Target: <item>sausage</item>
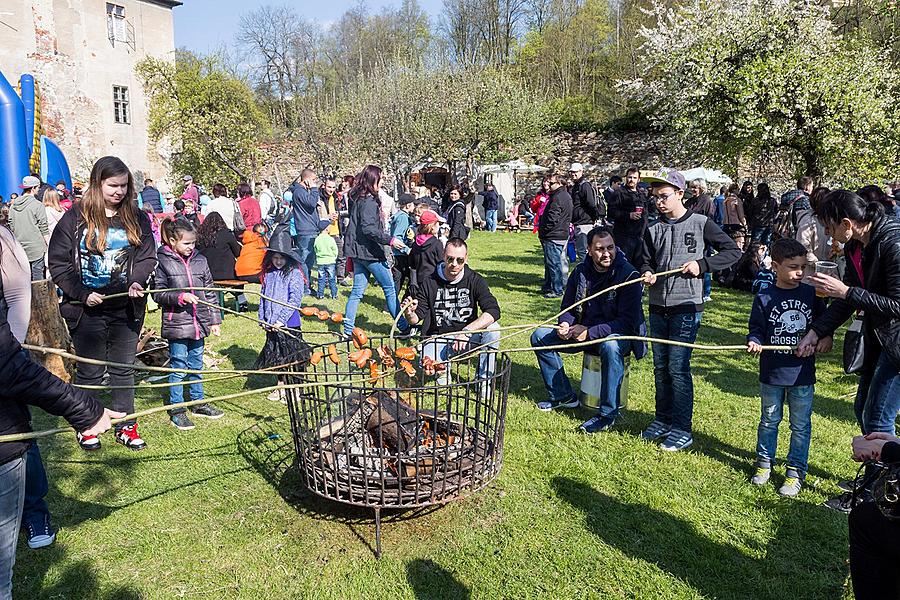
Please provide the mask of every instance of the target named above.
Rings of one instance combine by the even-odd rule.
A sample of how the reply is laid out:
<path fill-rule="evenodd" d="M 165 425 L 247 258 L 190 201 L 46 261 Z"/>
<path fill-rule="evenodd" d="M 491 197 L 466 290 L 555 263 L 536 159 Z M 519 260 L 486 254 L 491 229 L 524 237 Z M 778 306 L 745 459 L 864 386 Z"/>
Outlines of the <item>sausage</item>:
<path fill-rule="evenodd" d="M 400 347 L 395 350 L 395 353 L 398 358 L 409 360 L 413 360 L 416 356 L 416 349 L 409 347 Z"/>
<path fill-rule="evenodd" d="M 395 366 L 395 362 L 390 350 L 387 346 L 381 346 L 377 350 L 380 358 L 383 365 L 388 368 L 392 368 Z"/>
<path fill-rule="evenodd" d="M 352 331 L 353 342 L 358 348 L 362 348 L 364 346 L 368 343 L 368 338 L 366 334 L 362 329 L 358 327 L 354 327 Z"/>
<path fill-rule="evenodd" d="M 355 363 L 357 367 L 362 368 L 366 365 L 367 361 L 371 358 L 372 354 L 371 349 L 366 348 L 366 349 L 361 350 L 359 355 Z"/>
<path fill-rule="evenodd" d="M 403 368 L 408 376 L 413 376 L 416 374 L 416 370 L 414 366 L 407 360 L 404 359 L 399 362 L 401 368 Z"/>
<path fill-rule="evenodd" d="M 336 313 L 332 313 L 330 318 L 332 322 L 338 324 L 343 322 L 343 314 L 339 312 L 334 312 Z"/>
<path fill-rule="evenodd" d="M 378 364 L 374 360 L 369 363 L 370 376 L 370 380 L 369 378 L 370 383 L 376 383 L 381 377 L 381 371 Z"/>
<path fill-rule="evenodd" d="M 325 310 L 322 310 L 318 311 L 317 316 L 320 321 L 325 321 L 329 320 L 330 316 L 329 312 Z"/>
<path fill-rule="evenodd" d="M 338 355 L 336 347 L 334 344 L 330 344 L 327 349 L 329 357 L 332 363 L 336 365 L 340 363 L 340 359 Z"/>
<path fill-rule="evenodd" d="M 349 354 L 348 355 L 348 361 L 351 362 L 356 362 L 362 353 L 362 349 L 356 351 Z"/>
<path fill-rule="evenodd" d="M 317 307 L 307 306 L 300 309 L 301 314 L 308 317 L 316 315 L 318 311 Z"/>
<path fill-rule="evenodd" d="M 321 361 L 325 354 L 321 351 L 316 351 L 311 354 L 310 359 L 310 363 L 313 365 L 317 365 Z"/>

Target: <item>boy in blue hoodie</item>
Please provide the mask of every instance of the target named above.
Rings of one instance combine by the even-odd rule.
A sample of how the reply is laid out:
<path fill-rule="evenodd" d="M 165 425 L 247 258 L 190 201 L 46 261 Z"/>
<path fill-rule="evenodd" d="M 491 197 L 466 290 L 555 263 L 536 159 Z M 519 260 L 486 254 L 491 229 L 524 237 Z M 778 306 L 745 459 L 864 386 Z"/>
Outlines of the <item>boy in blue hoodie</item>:
<path fill-rule="evenodd" d="M 825 309 L 824 299 L 818 298 L 814 287 L 802 282 L 807 261 L 806 247 L 792 238 L 782 238 L 773 243 L 771 250 L 772 264 L 776 274 L 776 282 L 758 293 L 754 299 L 749 320 L 747 351 L 760 356 L 760 389 L 762 408 L 758 429 L 756 470 L 750 482 L 759 486 L 765 485 L 769 480 L 777 446 L 778 428 L 783 416 L 784 404 L 788 405 L 791 435 L 784 483 L 778 490 L 779 495 L 791 497 L 798 495 L 808 469 L 808 462 L 815 377 L 815 356 L 800 358 L 792 351 L 761 351 L 764 345 L 797 346 L 811 324 Z M 822 352 L 830 350 L 832 338 L 824 338 L 818 342 L 817 351 Z"/>
<path fill-rule="evenodd" d="M 641 335 L 644 325 L 641 298 L 643 290 L 641 285 L 630 285 L 600 296 L 567 311 L 559 318 L 558 328 L 540 327 L 532 334 L 531 344 L 535 349 L 543 380 L 550 399 L 538 403 L 538 409 L 546 411 L 561 408 L 573 408 L 578 406 L 578 399 L 564 370 L 560 352 L 575 353 L 586 351 L 599 354 L 601 361 L 601 402 L 598 414 L 581 425 L 581 429 L 587 433 L 603 432 L 611 427 L 620 413 L 619 392 L 624 376 L 624 359 L 633 351 L 638 359 L 646 353 L 645 345 L 628 341 L 605 342 L 593 347 L 583 346 L 559 350 L 540 350 L 541 347 L 565 344 L 566 340 L 578 342 L 616 336 Z M 617 248 L 611 232 L 603 227 L 595 227 L 587 236 L 588 258 L 578 265 L 568 280 L 562 303 L 563 308 L 570 307 L 577 302 L 613 285 L 640 278 L 638 272 L 627 260 L 623 252 Z"/>

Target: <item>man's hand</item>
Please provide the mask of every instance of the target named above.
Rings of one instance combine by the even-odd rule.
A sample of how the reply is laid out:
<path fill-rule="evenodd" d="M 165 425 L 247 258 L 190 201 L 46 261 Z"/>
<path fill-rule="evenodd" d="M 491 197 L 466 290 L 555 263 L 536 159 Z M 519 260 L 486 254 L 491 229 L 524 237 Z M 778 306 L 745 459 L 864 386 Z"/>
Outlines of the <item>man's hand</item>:
<path fill-rule="evenodd" d="M 864 436 L 857 436 L 853 438 L 852 446 L 853 448 L 853 459 L 860 462 L 871 460 L 879 460 L 881 455 L 881 451 L 885 443 L 889 442 L 900 442 L 900 439 L 886 432 L 874 432 Z"/>
<path fill-rule="evenodd" d="M 580 342 L 586 341 L 588 336 L 588 328 L 583 325 L 577 324 L 572 326 L 569 331 L 569 338 L 574 340 Z"/>
<path fill-rule="evenodd" d="M 464 351 L 469 348 L 470 342 L 471 334 L 466 333 L 464 329 L 462 331 L 454 335 L 455 339 L 452 346 L 454 352 L 459 353 Z"/>
<path fill-rule="evenodd" d="M 180 299 L 182 303 L 187 304 L 194 304 L 194 305 L 198 304 L 199 298 L 195 294 L 191 293 L 183 293 Z"/>
<path fill-rule="evenodd" d="M 798 345 L 797 349 L 795 352 L 796 356 L 803 358 L 811 356 L 815 353 L 819 340 L 818 335 L 814 330 L 810 330 L 801 340 Z"/>
<path fill-rule="evenodd" d="M 831 276 L 820 273 L 810 276 L 807 281 L 815 287 L 817 291 L 824 294 L 828 297 L 834 298 L 845 299 L 850 288 L 840 280 Z"/>
<path fill-rule="evenodd" d="M 104 408 L 103 413 L 96 423 L 86 430 L 81 432 L 84 435 L 91 435 L 96 436 L 108 430 L 112 427 L 111 419 L 118 419 L 124 417 L 126 413 L 114 411 Z"/>
<path fill-rule="evenodd" d="M 698 261 L 691 261 L 684 264 L 681 269 L 682 274 L 688 275 L 692 277 L 697 277 L 701 274 L 700 266 Z"/>
<path fill-rule="evenodd" d="M 401 307 L 405 317 L 409 320 L 413 316 L 414 316 L 418 307 L 418 303 L 417 299 L 412 298 L 408 298 Z"/>
<path fill-rule="evenodd" d="M 748 341 L 747 345 L 747 349 L 748 353 L 757 355 L 761 354 L 762 350 L 762 346 L 758 343 L 753 341 Z"/>
<path fill-rule="evenodd" d="M 406 248 L 406 244 L 401 240 L 393 237 L 390 243 L 391 247 L 395 249 L 402 249 Z"/>
<path fill-rule="evenodd" d="M 138 298 L 143 297 L 144 293 L 144 289 L 140 283 L 134 281 L 128 289 L 128 296 L 132 298 Z"/>
<path fill-rule="evenodd" d="M 570 335 L 570 327 L 568 322 L 561 322 L 558 326 L 557 334 L 559 338 L 564 340 L 569 339 Z"/>
<path fill-rule="evenodd" d="M 211 326 L 210 329 L 211 334 L 217 337 L 221 337 L 221 326 L 217 324 Z"/>
<path fill-rule="evenodd" d="M 86 300 L 86 305 L 90 307 L 96 306 L 100 304 L 104 301 L 105 297 L 97 292 L 91 292 Z"/>
<path fill-rule="evenodd" d="M 642 275 L 642 279 L 644 283 L 649 286 L 654 286 L 657 281 L 657 277 L 655 273 L 648 271 Z"/>
<path fill-rule="evenodd" d="M 642 218 L 642 213 L 636 211 L 629 213 L 629 215 L 630 219 L 634 220 L 638 220 Z"/>
<path fill-rule="evenodd" d="M 817 344 L 815 350 L 816 353 L 827 353 L 831 351 L 833 346 L 833 336 L 829 336 L 820 339 Z"/>

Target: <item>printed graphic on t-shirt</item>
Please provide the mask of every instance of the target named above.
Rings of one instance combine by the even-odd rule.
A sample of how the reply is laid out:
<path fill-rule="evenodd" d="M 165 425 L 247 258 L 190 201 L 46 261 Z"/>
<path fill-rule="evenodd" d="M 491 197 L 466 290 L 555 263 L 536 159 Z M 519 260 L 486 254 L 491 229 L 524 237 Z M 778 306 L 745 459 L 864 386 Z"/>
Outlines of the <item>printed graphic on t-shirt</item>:
<path fill-rule="evenodd" d="M 474 312 L 474 307 L 469 288 L 438 287 L 434 306 L 435 322 L 438 328 L 449 328 L 456 324 L 463 325 L 468 324 Z"/>
<path fill-rule="evenodd" d="M 812 308 L 806 302 L 796 299 L 785 299 L 772 306 L 768 318 L 769 323 L 772 327 L 768 343 L 772 345 L 781 345 L 796 346 L 805 334 L 812 317 Z M 786 354 L 793 353 L 786 350 L 779 353 Z"/>
<path fill-rule="evenodd" d="M 86 245 L 86 232 L 82 237 L 80 244 L 82 281 L 87 288 L 100 289 L 113 285 L 127 283 L 127 270 L 130 244 L 125 229 L 110 227 L 107 232 L 106 241 L 106 248 L 103 254 L 90 253 Z"/>

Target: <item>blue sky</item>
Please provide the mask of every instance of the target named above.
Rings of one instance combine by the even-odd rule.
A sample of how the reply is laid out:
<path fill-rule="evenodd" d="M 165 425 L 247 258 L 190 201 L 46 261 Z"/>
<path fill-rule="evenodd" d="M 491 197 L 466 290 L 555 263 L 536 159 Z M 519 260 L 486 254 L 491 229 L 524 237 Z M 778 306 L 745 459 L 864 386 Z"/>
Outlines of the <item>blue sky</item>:
<path fill-rule="evenodd" d="M 324 23 L 336 20 L 350 7 L 355 4 L 357 0 L 304 0 L 298 1 L 280 0 L 184 0 L 184 5 L 174 9 L 175 40 L 177 48 L 185 47 L 193 51 L 204 52 L 217 49 L 224 45 L 228 46 L 236 33 L 240 16 L 256 8 L 267 4 L 276 5 L 288 4 L 294 6 L 305 18 Z M 400 1 L 384 0 L 368 0 L 364 3 L 373 13 L 385 6 L 397 5 Z M 420 4 L 434 17 L 440 13 L 441 0 L 419 0 Z"/>

